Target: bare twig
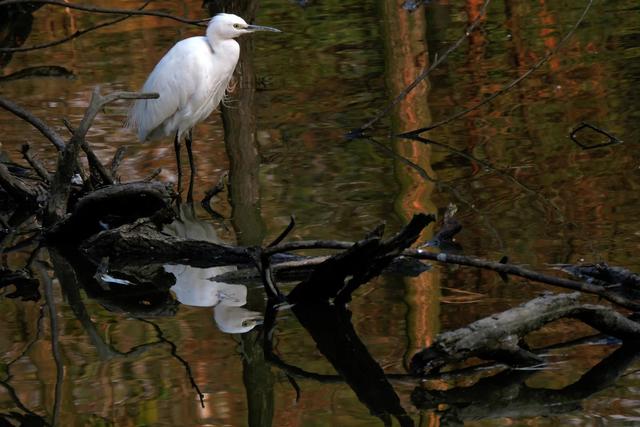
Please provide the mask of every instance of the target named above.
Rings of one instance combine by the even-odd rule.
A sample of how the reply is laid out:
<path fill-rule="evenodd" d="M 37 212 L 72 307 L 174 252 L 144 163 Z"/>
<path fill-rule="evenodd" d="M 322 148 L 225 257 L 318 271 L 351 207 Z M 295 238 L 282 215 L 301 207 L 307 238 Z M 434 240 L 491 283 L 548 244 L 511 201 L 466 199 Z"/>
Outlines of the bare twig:
<path fill-rule="evenodd" d="M 273 247 L 277 245 L 282 242 L 293 229 L 295 226 L 295 218 L 292 214 L 290 217 L 290 221 L 287 227 L 280 234 L 277 238 L 268 245 L 268 247 Z"/>
<path fill-rule="evenodd" d="M 79 126 L 74 132 L 74 138 L 78 138 L 81 142 L 81 146 L 89 161 L 90 167 L 97 171 L 104 183 L 110 185 L 115 182 L 110 172 L 101 162 L 92 150 L 87 142 L 85 137 L 97 114 L 102 110 L 105 105 L 116 100 L 125 99 L 156 99 L 160 96 L 155 93 L 119 92 L 115 92 L 104 96 L 100 95 L 98 87 L 96 87 L 92 95 L 91 101 Z"/>
<path fill-rule="evenodd" d="M 31 3 L 52 5 L 72 9 L 95 13 L 108 14 L 141 15 L 139 16 L 154 16 L 174 20 L 182 23 L 199 26 L 207 26 L 202 23 L 210 19 L 204 19 L 194 20 L 178 16 L 163 12 L 155 11 L 147 11 L 112 8 L 107 8 L 91 5 L 82 5 L 71 3 L 61 0 L 4 0 L 0 2 L 0 7 L 13 4 L 27 4 Z"/>
<path fill-rule="evenodd" d="M 58 151 L 63 151 L 65 144 L 63 139 L 61 136 L 45 123 L 26 110 L 11 101 L 0 96 L 0 107 L 14 114 L 27 122 L 33 126 L 50 141 L 54 144 Z"/>
<path fill-rule="evenodd" d="M 116 151 L 111 162 L 110 169 L 111 174 L 115 177 L 115 176 L 120 165 L 124 157 L 124 155 L 126 151 L 126 147 L 124 146 L 120 146 Z"/>
<path fill-rule="evenodd" d="M 67 36 L 57 40 L 32 46 L 6 48 L 0 46 L 0 52 L 23 52 L 43 49 L 59 45 L 93 31 L 116 24 L 133 16 L 133 14 L 128 14 L 125 16 L 116 18 L 90 27 L 83 30 L 77 30 L 73 33 Z M 147 0 L 142 6 L 137 9 L 139 11 L 144 9 L 152 0 Z M 65 74 L 59 74 L 65 76 Z"/>
<path fill-rule="evenodd" d="M 556 53 L 562 48 L 575 32 L 581 24 L 592 6 L 593 0 L 589 0 L 582 13 L 579 18 L 572 27 L 558 43 L 554 48 L 547 52 L 547 54 L 523 74 L 491 95 L 480 102 L 447 118 L 429 126 L 401 134 L 398 136 L 405 137 L 419 134 L 439 127 L 454 121 L 485 105 L 507 92 L 524 80 L 543 65 Z"/>
<path fill-rule="evenodd" d="M 199 397 L 202 408 L 206 407 L 205 406 L 204 401 L 204 395 L 201 391 L 192 373 L 191 368 L 188 362 L 183 358 L 177 354 L 177 345 L 165 337 L 163 332 L 161 328 L 154 322 L 141 318 L 136 319 L 140 321 L 148 324 L 152 326 L 156 333 L 157 338 L 161 341 L 166 343 L 170 346 L 171 350 L 171 355 L 182 364 L 185 369 L 188 378 L 192 386 L 196 391 Z"/>
<path fill-rule="evenodd" d="M 22 144 L 21 151 L 25 159 L 31 166 L 45 183 L 50 183 L 51 178 L 49 173 L 42 163 L 31 154 L 31 148 L 29 144 Z"/>
<path fill-rule="evenodd" d="M 84 138 L 98 113 L 102 110 L 104 106 L 114 101 L 119 100 L 148 99 L 158 99 L 160 94 L 154 93 L 145 93 L 121 91 L 111 93 L 104 96 L 99 94 L 99 88 L 95 88 L 92 97 L 89 107 L 88 107 L 80 124 L 75 131 L 76 136 L 79 137 Z"/>
<path fill-rule="evenodd" d="M 160 168 L 156 168 L 145 178 L 141 181 L 146 182 L 152 182 L 162 171 L 162 169 Z"/>
<path fill-rule="evenodd" d="M 227 170 L 218 177 L 218 180 L 215 186 L 208 190 L 206 192 L 201 202 L 201 205 L 214 220 L 224 220 L 224 216 L 215 211 L 211 206 L 211 199 L 218 194 L 223 191 L 225 186 L 225 182 L 228 178 L 229 174 Z"/>
<path fill-rule="evenodd" d="M 288 252 L 292 251 L 310 249 L 348 249 L 354 245 L 355 242 L 327 240 L 312 240 L 308 241 L 298 241 L 278 244 L 264 249 L 264 253 L 271 256 L 276 253 Z"/>

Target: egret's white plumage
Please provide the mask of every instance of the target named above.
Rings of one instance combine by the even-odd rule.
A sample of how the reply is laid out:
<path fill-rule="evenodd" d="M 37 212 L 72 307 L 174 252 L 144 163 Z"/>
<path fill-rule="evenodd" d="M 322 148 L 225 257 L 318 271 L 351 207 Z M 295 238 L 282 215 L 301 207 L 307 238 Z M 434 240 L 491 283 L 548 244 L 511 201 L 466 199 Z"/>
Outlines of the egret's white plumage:
<path fill-rule="evenodd" d="M 190 143 L 190 131 L 198 123 L 206 119 L 218 105 L 223 98 L 227 89 L 240 55 L 240 46 L 234 39 L 240 35 L 257 31 L 280 31 L 273 28 L 247 24 L 243 19 L 235 15 L 222 13 L 212 18 L 207 28 L 205 36 L 191 37 L 176 43 L 157 64 L 143 86 L 142 92 L 160 94 L 158 99 L 136 100 L 129 113 L 128 120 L 128 127 L 136 131 L 140 141 L 157 139 L 174 135 L 179 177 L 181 176 L 179 157 L 179 147 L 181 139 L 186 136 L 190 163 L 192 162 Z"/>
<path fill-rule="evenodd" d="M 262 324 L 263 320 L 261 313 L 248 310 L 242 307 L 234 306 L 221 303 L 214 307 L 214 319 L 219 329 L 224 333 L 235 334 L 244 333 L 249 331 L 259 324 Z"/>
<path fill-rule="evenodd" d="M 245 285 L 226 283 L 212 280 L 212 278 L 226 272 L 236 270 L 236 266 L 223 266 L 207 268 L 198 268 L 185 265 L 165 264 L 163 270 L 175 276 L 175 284 L 170 288 L 177 300 L 184 305 L 200 307 L 213 307 L 215 322 L 221 331 L 227 333 L 244 333 L 261 323 L 262 316 L 258 313 L 242 308 L 247 302 L 247 289 Z M 192 205 L 181 205 L 179 218 L 163 228 L 164 232 L 176 237 L 186 239 L 221 243 L 213 224 L 198 219 Z"/>

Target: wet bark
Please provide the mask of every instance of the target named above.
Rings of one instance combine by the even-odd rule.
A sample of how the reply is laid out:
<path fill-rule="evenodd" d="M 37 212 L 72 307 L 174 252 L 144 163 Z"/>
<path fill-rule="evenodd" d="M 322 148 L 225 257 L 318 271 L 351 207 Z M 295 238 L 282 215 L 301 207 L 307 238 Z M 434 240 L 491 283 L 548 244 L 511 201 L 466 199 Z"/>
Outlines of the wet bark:
<path fill-rule="evenodd" d="M 71 213 L 53 227 L 48 234 L 50 240 L 59 241 L 64 238 L 66 244 L 79 242 L 108 228 L 112 228 L 135 221 L 140 218 L 156 216 L 164 212 L 170 218 L 172 195 L 170 188 L 160 183 L 134 182 L 130 183 L 107 186 L 94 191 L 80 198 L 74 206 Z"/>
<path fill-rule="evenodd" d="M 288 301 L 292 303 L 318 301 L 326 301 L 334 298 L 338 304 L 350 301 L 351 295 L 357 288 L 382 272 L 394 259 L 402 254 L 403 250 L 412 245 L 426 226 L 434 220 L 434 216 L 418 214 L 398 233 L 389 239 L 383 241 L 380 235 L 372 236 L 356 243 L 350 248 L 344 252 L 329 258 L 314 269 L 309 278 L 296 286 L 287 297 Z"/>
<path fill-rule="evenodd" d="M 142 220 L 136 223 L 122 226 L 116 229 L 104 231 L 92 237 L 82 244 L 81 251 L 97 264 L 104 257 L 109 257 L 111 265 L 145 265 L 151 263 L 180 263 L 203 268 L 234 264 L 245 264 L 251 262 L 252 258 L 245 248 L 175 237 L 161 232 L 150 222 Z"/>
<path fill-rule="evenodd" d="M 577 319 L 606 334 L 628 342 L 640 342 L 640 325 L 608 307 L 578 303 L 579 293 L 569 294 L 549 294 L 532 300 L 518 307 L 479 320 L 463 328 L 441 334 L 430 347 L 419 352 L 411 359 L 410 370 L 413 374 L 422 375 L 435 371 L 450 363 L 459 362 L 474 357 L 493 360 L 512 366 L 525 366 L 543 363 L 543 359 L 524 346 L 524 339 L 527 334 L 540 328 L 548 323 L 563 318 Z"/>

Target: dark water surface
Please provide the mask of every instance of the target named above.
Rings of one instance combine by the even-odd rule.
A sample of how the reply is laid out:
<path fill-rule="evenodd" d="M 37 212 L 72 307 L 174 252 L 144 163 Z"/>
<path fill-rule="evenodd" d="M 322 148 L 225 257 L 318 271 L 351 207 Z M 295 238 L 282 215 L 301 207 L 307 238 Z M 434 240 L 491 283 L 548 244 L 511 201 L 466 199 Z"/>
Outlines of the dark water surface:
<path fill-rule="evenodd" d="M 191 219 L 183 234 L 203 239 L 216 235 L 245 244 L 271 241 L 295 214 L 297 225 L 289 239 L 358 239 L 384 220 L 389 231 L 397 230 L 416 212 L 442 213 L 453 203 L 464 229 L 457 239 L 466 254 L 496 259 L 506 255 L 514 262 L 549 272 L 555 263 L 606 262 L 640 272 L 640 148 L 640 9 L 634 0 L 595 1 L 582 24 L 561 50 L 523 82 L 489 104 L 423 135 L 441 144 L 435 146 L 388 136 L 430 125 L 483 100 L 524 73 L 558 45 L 583 12 L 587 1 L 492 1 L 479 29 L 367 133 L 392 153 L 365 139 L 348 141 L 344 135 L 368 121 L 460 37 L 481 11 L 482 1 L 433 1 L 410 14 L 399 0 L 329 0 L 305 2 L 264 0 L 260 2 L 255 22 L 283 29 L 283 34 L 259 33 L 243 44 L 243 76 L 255 76 L 255 85 L 241 83 L 226 107 L 226 124 L 218 111 L 196 128 L 194 147 L 198 169 L 195 194 L 200 199 L 230 165 L 230 157 L 246 168 L 232 206 L 224 193 L 214 204 L 228 218 L 224 226 Z M 190 426 L 194 425 L 353 426 L 383 425 L 344 382 L 296 378 L 299 396 L 284 371 L 263 361 L 258 327 L 244 335 L 221 332 L 221 309 L 180 304 L 168 316 L 144 316 L 78 289 L 61 275 L 61 256 L 44 251 L 37 264 L 43 291 L 49 279 L 56 322 L 44 300 L 32 303 L 0 297 L 0 376 L 0 413 L 29 410 L 62 426 Z M 382 277 L 361 288 L 350 305 L 354 329 L 385 373 L 403 373 L 411 354 L 432 342 L 437 334 L 513 306 L 551 288 L 514 279 L 505 285 L 497 275 L 472 269 L 436 267 L 416 278 Z M 103 91 L 138 90 L 155 64 L 176 40 L 202 33 L 202 29 L 155 17 L 135 17 L 55 47 L 4 57 L 2 76 L 33 66 L 62 66 L 73 72 L 73 78 L 36 77 L 0 82 L 0 95 L 15 101 L 65 134 L 63 117 L 77 125 L 96 85 Z M 623 375 L 609 386 L 559 409 L 538 411 L 525 407 L 478 416 L 460 411 L 467 425 L 635 425 L 640 422 L 640 363 L 631 363 Z M 88 139 L 101 158 L 110 159 L 120 145 L 128 147 L 120 173 L 124 181 L 142 179 L 161 167 L 160 179 L 176 181 L 175 160 L 170 140 L 141 145 L 122 125 L 128 104 L 109 105 L 95 122 Z M 618 348 L 614 341 L 551 351 L 550 368 L 527 377 L 528 387 L 563 389 Z M 279 315 L 274 341 L 275 351 L 282 359 L 307 371 L 330 375 L 336 374 L 291 311 Z M 33 14 L 33 28 L 23 47 L 54 40 L 112 17 L 44 6 Z M 1 149 L 16 160 L 22 143 L 29 142 L 52 165 L 55 152 L 31 126 L 0 110 Z M 419 410 L 410 399 L 415 382 L 392 380 L 402 406 L 418 426 L 450 425 L 444 408 Z M 582 150 L 568 136 L 583 121 L 604 129 L 624 143 Z M 538 346 L 590 330 L 576 323 L 558 323 L 531 338 Z M 209 16 L 201 1 L 160 2 L 148 7 L 194 18 Z M 186 282 L 208 288 L 213 271 L 193 271 L 171 265 L 168 269 Z M 251 122 L 253 116 L 258 152 L 233 141 Z M 261 288 L 249 288 L 245 310 L 262 311 L 265 302 Z M 204 396 L 204 409 L 180 360 L 161 336 L 173 342 Z M 3 254 L 3 265 L 21 269 L 31 252 Z M 400 155 L 423 168 L 433 180 L 426 180 L 392 154 Z M 137 8 L 140 3 L 105 1 L 103 7 Z M 577 137 L 595 144 L 604 137 L 588 130 Z M 216 294 L 236 307 L 232 289 Z M 434 232 L 431 226 L 421 238 L 426 242 Z M 200 305 L 215 304 L 198 294 Z"/>

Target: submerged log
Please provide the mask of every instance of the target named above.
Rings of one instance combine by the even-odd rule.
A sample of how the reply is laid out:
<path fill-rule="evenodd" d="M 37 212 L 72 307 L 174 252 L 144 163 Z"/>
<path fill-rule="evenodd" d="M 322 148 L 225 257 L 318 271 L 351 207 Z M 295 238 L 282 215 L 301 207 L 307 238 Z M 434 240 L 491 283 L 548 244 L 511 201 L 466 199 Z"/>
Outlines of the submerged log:
<path fill-rule="evenodd" d="M 147 220 L 143 219 L 133 224 L 124 225 L 115 229 L 103 231 L 84 242 L 80 248 L 82 252 L 97 264 L 104 257 L 109 257 L 111 265 L 145 265 L 151 263 L 167 263 L 184 264 L 204 268 L 234 264 L 245 264 L 253 261 L 245 248 L 210 242 L 180 238 L 159 231 L 156 226 Z"/>
<path fill-rule="evenodd" d="M 631 342 L 640 341 L 640 324 L 628 319 L 621 314 L 607 307 L 578 303 L 579 293 L 569 294 L 548 294 L 532 300 L 518 307 L 479 320 L 463 328 L 441 334 L 431 347 L 425 349 L 414 355 L 411 361 L 410 370 L 412 374 L 421 375 L 438 370 L 449 363 L 462 361 L 472 357 L 499 361 L 511 366 L 524 366 L 538 364 L 544 362 L 539 356 L 522 347 L 523 338 L 529 333 L 540 328 L 550 322 L 563 318 L 571 318 L 579 320 L 604 333 Z"/>
<path fill-rule="evenodd" d="M 70 244 L 74 244 L 107 228 L 114 228 L 123 224 L 132 223 L 140 218 L 151 217 L 163 211 L 171 211 L 172 189 L 161 183 L 134 182 L 130 183 L 107 186 L 94 191 L 79 199 L 68 216 L 49 231 L 48 236 L 49 240 Z"/>

